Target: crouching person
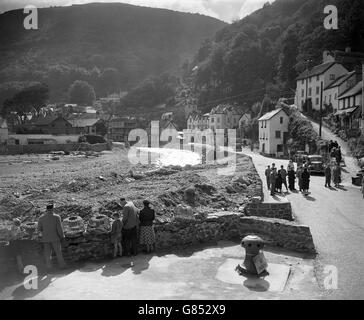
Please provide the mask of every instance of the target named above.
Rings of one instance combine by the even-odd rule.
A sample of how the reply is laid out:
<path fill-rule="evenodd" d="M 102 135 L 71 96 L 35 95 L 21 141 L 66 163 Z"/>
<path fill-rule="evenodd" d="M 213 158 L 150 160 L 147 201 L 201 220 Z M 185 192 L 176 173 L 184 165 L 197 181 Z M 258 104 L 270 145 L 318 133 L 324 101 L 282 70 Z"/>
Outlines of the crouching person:
<path fill-rule="evenodd" d="M 113 258 L 117 258 L 118 249 L 120 258 L 122 255 L 122 246 L 121 242 L 122 238 L 122 222 L 121 222 L 119 213 L 114 213 L 113 216 L 115 220 L 114 221 L 112 225 L 111 234 L 111 243 L 113 244 L 114 248 L 113 254 Z"/>
<path fill-rule="evenodd" d="M 46 208 L 46 213 L 42 215 L 39 219 L 38 226 L 40 233 L 41 231 L 42 237 L 41 242 L 43 243 L 44 251 L 44 255 L 47 269 L 51 269 L 51 259 L 52 251 L 54 251 L 56 255 L 58 264 L 60 268 L 64 268 L 66 266 L 62 254 L 61 243 L 64 239 L 64 234 L 60 216 L 53 213 L 53 208 L 54 208 L 53 204 L 49 204 Z"/>

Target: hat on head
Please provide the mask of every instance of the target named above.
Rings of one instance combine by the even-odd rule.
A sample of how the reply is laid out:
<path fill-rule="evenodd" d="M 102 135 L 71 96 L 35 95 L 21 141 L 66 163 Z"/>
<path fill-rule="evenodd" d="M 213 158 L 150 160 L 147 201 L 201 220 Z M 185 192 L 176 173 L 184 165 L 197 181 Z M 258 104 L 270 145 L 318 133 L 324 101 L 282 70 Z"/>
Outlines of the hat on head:
<path fill-rule="evenodd" d="M 47 203 L 46 209 L 49 210 L 54 208 L 54 204 L 53 203 L 49 203 L 48 205 Z"/>

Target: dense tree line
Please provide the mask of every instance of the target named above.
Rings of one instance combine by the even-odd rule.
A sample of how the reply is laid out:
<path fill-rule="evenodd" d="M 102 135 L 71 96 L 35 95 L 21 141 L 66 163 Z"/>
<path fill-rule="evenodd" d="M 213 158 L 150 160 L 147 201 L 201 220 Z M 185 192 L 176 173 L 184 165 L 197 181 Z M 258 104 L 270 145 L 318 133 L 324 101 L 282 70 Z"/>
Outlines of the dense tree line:
<path fill-rule="evenodd" d="M 195 86 L 199 94 L 199 104 L 204 105 L 208 101 L 220 98 L 238 95 L 234 100 L 251 105 L 257 101 L 261 101 L 267 92 L 272 99 L 282 96 L 293 96 L 296 83 L 296 78 L 307 66 L 307 61 L 310 61 L 308 67 L 322 63 L 322 51 L 327 50 L 343 50 L 347 47 L 351 47 L 353 51 L 364 51 L 364 2 L 360 0 L 277 0 L 271 4 L 267 3 L 264 7 L 245 18 L 230 25 L 217 32 L 214 38 L 204 42 L 196 54 L 193 65 L 199 66 L 195 79 Z M 323 23 L 325 17 L 324 8 L 328 4 L 337 6 L 339 15 L 339 30 L 325 30 Z"/>
<path fill-rule="evenodd" d="M 120 4 L 91 4 L 63 7 L 43 8 L 38 10 L 39 18 L 39 28 L 36 33 L 25 30 L 21 22 L 24 17 L 23 10 L 17 10 L 0 14 L 0 85 L 10 86 L 16 82 L 43 82 L 49 85 L 51 102 L 67 102 L 69 86 L 76 80 L 86 81 L 93 86 L 97 96 L 101 97 L 114 92 L 127 91 L 149 77 L 158 75 L 164 72 L 177 70 L 185 59 L 193 56 L 203 39 L 210 36 L 227 24 L 211 17 L 174 11 Z M 10 96 L 3 96 L 0 87 L 0 103 Z"/>

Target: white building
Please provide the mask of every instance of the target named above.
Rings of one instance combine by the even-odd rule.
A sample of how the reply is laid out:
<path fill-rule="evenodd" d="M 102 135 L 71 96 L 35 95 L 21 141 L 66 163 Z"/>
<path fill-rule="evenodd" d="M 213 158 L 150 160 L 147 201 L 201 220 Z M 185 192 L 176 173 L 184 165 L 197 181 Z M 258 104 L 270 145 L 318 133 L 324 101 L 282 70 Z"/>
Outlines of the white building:
<path fill-rule="evenodd" d="M 226 104 L 220 104 L 212 109 L 210 113 L 209 120 L 209 128 L 214 130 L 219 129 L 235 129 L 239 127 L 239 121 L 243 113 L 236 105 Z"/>
<path fill-rule="evenodd" d="M 295 105 L 302 111 L 304 105 L 306 100 L 311 100 L 313 110 L 319 110 L 321 101 L 321 83 L 323 84 L 323 88 L 327 87 L 340 77 L 350 72 L 340 63 L 336 62 L 332 56 L 327 52 L 329 51 L 324 51 L 323 56 L 323 63 L 319 65 L 314 67 L 310 70 L 306 70 L 297 77 L 296 93 L 295 98 Z"/>
<path fill-rule="evenodd" d="M 355 85 L 348 90 L 346 91 L 338 97 L 338 100 L 339 110 L 342 110 L 359 106 L 361 107 L 362 105 L 362 92 L 363 82 L 361 81 Z"/>
<path fill-rule="evenodd" d="M 192 114 L 188 117 L 187 122 L 187 129 L 196 130 L 205 130 L 209 128 L 209 114 L 207 113 L 203 115 L 199 114 Z"/>
<path fill-rule="evenodd" d="M 285 147 L 288 137 L 288 132 L 289 118 L 286 112 L 281 108 L 280 108 L 267 113 L 258 119 L 259 123 L 259 150 L 261 154 L 271 155 L 279 157 L 284 155 L 286 152 Z"/>
<path fill-rule="evenodd" d="M 323 94 L 324 101 L 324 105 L 332 105 L 333 111 L 336 112 L 339 108 L 339 101 L 338 97 L 344 93 L 344 92 L 353 87 L 361 80 L 361 74 L 355 71 L 353 71 L 339 77 L 333 82 L 324 88 L 324 96 Z"/>
<path fill-rule="evenodd" d="M 8 139 L 8 130 L 7 121 L 1 117 L 0 118 L 0 144 L 6 143 Z"/>

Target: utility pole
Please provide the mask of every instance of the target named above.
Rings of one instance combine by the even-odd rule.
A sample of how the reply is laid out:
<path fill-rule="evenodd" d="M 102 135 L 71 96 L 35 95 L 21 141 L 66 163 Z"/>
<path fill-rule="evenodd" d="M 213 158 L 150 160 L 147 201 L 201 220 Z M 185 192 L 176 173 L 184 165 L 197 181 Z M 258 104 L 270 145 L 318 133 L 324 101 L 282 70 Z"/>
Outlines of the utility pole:
<path fill-rule="evenodd" d="M 322 115 L 323 99 L 323 83 L 321 80 L 321 84 L 320 99 L 320 111 L 319 118 L 320 116 L 319 129 L 319 135 L 321 139 L 322 133 Z"/>

